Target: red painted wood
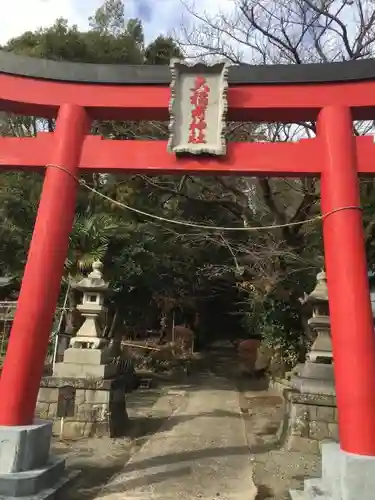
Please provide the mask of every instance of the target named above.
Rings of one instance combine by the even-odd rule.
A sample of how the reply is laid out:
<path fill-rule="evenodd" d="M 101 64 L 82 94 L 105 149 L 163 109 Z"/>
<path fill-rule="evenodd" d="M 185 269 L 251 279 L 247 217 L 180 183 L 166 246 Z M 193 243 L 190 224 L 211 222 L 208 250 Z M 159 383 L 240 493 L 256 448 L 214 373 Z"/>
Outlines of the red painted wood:
<path fill-rule="evenodd" d="M 167 152 L 167 143 L 163 141 L 124 141 L 104 140 L 97 136 L 86 136 L 79 167 L 87 171 L 120 173 L 125 172 L 142 172 L 150 174 L 176 174 L 185 172 L 230 175 L 272 175 L 277 176 L 320 175 L 324 160 L 322 145 L 318 139 L 307 139 L 294 143 L 229 143 L 227 157 L 218 159 L 197 157 L 185 158 L 178 158 Z M 52 162 L 55 144 L 54 134 L 41 133 L 35 138 L 8 138 L 0 137 L 0 169 L 39 169 Z M 375 174 L 375 146 L 372 135 L 355 138 L 357 148 L 358 170 L 361 174 Z"/>
<path fill-rule="evenodd" d="M 119 141 L 101 140 L 96 137 L 88 137 L 84 145 L 81 163 L 82 169 L 118 172 L 124 171 L 143 172 L 148 174 L 157 173 L 186 173 L 184 172 L 230 175 L 230 174 L 241 175 L 247 174 L 256 175 L 292 175 L 296 172 L 311 174 L 318 172 L 321 167 L 319 160 L 321 146 L 315 140 L 304 140 L 298 143 L 228 143 L 228 155 L 222 158 L 206 157 L 191 157 L 179 158 L 167 152 L 167 143 L 163 141 Z"/>
<path fill-rule="evenodd" d="M 50 81 L 0 74 L 0 109 L 38 116 L 55 116 L 61 104 L 68 102 L 85 107 L 94 119 L 151 120 L 169 120 L 168 104 L 170 97 L 170 89 L 164 86 L 135 86 L 88 84 Z M 315 120 L 320 109 L 329 105 L 339 106 L 343 105 L 353 108 L 353 119 L 375 119 L 374 105 L 375 81 L 364 81 L 362 82 L 314 84 L 251 85 L 231 86 L 228 91 L 229 111 L 229 119 L 241 121 L 271 121 L 288 122 L 308 120 Z"/>
<path fill-rule="evenodd" d="M 340 445 L 343 450 L 355 454 L 375 456 L 375 336 L 371 309 L 364 236 L 361 211 L 357 209 L 336 212 L 324 219 L 323 226 L 325 261 L 329 297 L 331 329 L 333 348 L 335 379 L 339 424 Z M 326 155 L 321 180 L 321 198 L 322 210 L 326 213 L 341 207 L 360 206 L 355 142 L 352 133 L 352 117 L 349 109 L 342 107 L 328 107 L 321 112 L 318 122 L 318 132 L 325 146 Z"/>
<path fill-rule="evenodd" d="M 18 301 L 0 381 L 0 425 L 14 426 L 32 424 L 40 381 L 43 374 L 44 366 L 53 319 L 60 288 L 61 281 L 75 210 L 77 183 L 71 175 L 60 170 L 49 168 L 46 173 L 35 225 Z M 78 175 L 78 166 L 82 143 L 88 126 L 87 115 L 84 109 L 70 104 L 64 104 L 59 113 L 55 134 L 51 136 L 50 141 L 54 148 L 49 150 L 51 161 L 61 165 L 74 175 Z M 27 140 L 23 144 L 32 144 L 32 140 Z M 44 138 L 35 144 L 43 144 Z"/>
<path fill-rule="evenodd" d="M 31 167 L 39 168 L 52 161 L 54 145 L 54 134 L 44 133 L 40 133 L 36 138 L 32 137 L 19 138 L 7 137 L 0 137 L 0 170 L 5 169 L 18 170 L 27 169 Z"/>

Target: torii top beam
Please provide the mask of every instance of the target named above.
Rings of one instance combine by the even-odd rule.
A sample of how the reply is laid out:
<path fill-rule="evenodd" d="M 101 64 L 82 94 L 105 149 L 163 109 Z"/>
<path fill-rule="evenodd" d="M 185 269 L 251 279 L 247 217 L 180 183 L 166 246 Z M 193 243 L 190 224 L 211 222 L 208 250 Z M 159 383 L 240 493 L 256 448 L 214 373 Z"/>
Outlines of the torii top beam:
<path fill-rule="evenodd" d="M 61 103 L 73 101 L 89 110 L 95 119 L 168 120 L 168 111 L 170 72 L 168 66 L 126 65 L 112 65 L 60 62 L 16 55 L 0 51 L 0 92 L 2 108 L 16 113 L 47 117 L 55 115 Z M 327 105 L 344 105 L 352 108 L 354 120 L 374 119 L 375 71 L 375 60 L 367 60 L 322 64 L 253 66 L 245 64 L 231 67 L 229 73 L 229 119 L 236 121 L 260 121 L 289 122 L 315 120 L 320 109 Z"/>
<path fill-rule="evenodd" d="M 169 120 L 170 76 L 169 66 L 153 66 L 109 65 L 60 62 L 16 55 L 0 51 L 0 109 L 16 113 L 44 117 L 55 117 L 61 104 L 73 103 L 85 108 L 93 119 L 146 120 Z M 286 122 L 314 121 L 321 109 L 327 106 L 343 106 L 351 108 L 353 120 L 375 119 L 375 61 L 370 59 L 350 62 L 323 64 L 259 66 L 241 65 L 231 67 L 229 73 L 228 120 L 263 122 L 271 121 Z M 103 172 L 144 171 L 150 173 L 197 173 L 251 175 L 320 175 L 323 160 L 321 144 L 316 138 L 292 143 L 229 143 L 227 156 L 223 158 L 178 158 L 167 152 L 167 142 L 160 141 L 108 141 L 96 136 L 87 136 L 83 146 L 80 164 L 80 169 Z M 55 147 L 53 134 L 39 134 L 37 138 L 24 139 L 0 138 L 0 168 L 41 168 L 50 162 L 51 153 Z M 375 173 L 373 138 L 368 136 L 357 138 L 358 170 L 362 174 Z"/>

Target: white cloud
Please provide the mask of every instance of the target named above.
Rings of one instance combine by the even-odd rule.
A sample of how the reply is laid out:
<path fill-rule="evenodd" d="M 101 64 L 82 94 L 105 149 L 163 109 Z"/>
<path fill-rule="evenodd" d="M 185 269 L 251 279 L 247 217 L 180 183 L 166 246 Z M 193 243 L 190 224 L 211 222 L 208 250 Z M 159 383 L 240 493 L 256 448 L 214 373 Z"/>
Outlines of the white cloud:
<path fill-rule="evenodd" d="M 6 5 L 2 5 L 2 14 L 0 18 L 0 44 L 7 42 L 10 38 L 18 36 L 24 32 L 30 30 L 32 31 L 40 27 L 47 27 L 53 24 L 56 19 L 60 17 L 66 18 L 73 24 L 77 24 L 82 27 L 87 26 L 87 20 L 89 16 L 101 2 L 100 0 L 7 0 Z"/>
<path fill-rule="evenodd" d="M 0 18 L 0 45 L 6 43 L 10 38 L 18 36 L 29 30 L 33 31 L 41 27 L 51 26 L 58 17 L 67 18 L 70 24 L 77 24 L 82 30 L 88 27 L 88 19 L 99 6 L 103 4 L 104 0 L 1 0 L 7 5 L 2 5 L 2 14 Z M 180 0 L 146 0 L 152 7 L 150 22 L 145 23 L 146 39 L 152 39 L 161 33 L 168 34 L 178 27 L 185 9 Z M 229 11 L 233 5 L 233 0 L 183 0 L 188 4 L 193 4 L 201 14 L 205 11 L 213 14 L 219 11 Z M 129 0 L 125 2 L 126 14 L 130 17 L 138 13 L 136 7 L 137 0 Z"/>

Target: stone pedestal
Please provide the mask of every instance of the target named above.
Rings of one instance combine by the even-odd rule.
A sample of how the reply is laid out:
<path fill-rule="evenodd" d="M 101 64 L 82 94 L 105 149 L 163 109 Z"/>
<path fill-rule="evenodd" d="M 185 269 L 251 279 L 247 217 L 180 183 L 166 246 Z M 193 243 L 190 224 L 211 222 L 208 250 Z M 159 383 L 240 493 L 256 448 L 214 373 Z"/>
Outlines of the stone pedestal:
<path fill-rule="evenodd" d="M 298 366 L 293 370 L 295 374 L 292 379 L 292 387 L 304 394 L 335 396 L 334 379 L 333 364 L 315 363 L 307 361 L 305 363 Z"/>
<path fill-rule="evenodd" d="M 41 384 L 36 411 L 38 416 L 53 421 L 53 433 L 67 439 L 104 436 L 115 437 L 123 436 L 126 432 L 128 421 L 125 399 L 125 394 L 127 387 L 128 376 L 124 375 L 112 379 L 94 378 L 43 377 Z"/>
<path fill-rule="evenodd" d="M 338 444 L 330 442 L 321 443 L 322 465 L 322 476 L 318 479 L 308 479 L 304 481 L 304 491 L 299 491 L 293 490 L 290 492 L 292 500 L 373 500 L 375 496 L 375 458 L 371 457 L 356 455 L 347 453 L 341 450 Z"/>
<path fill-rule="evenodd" d="M 52 499 L 56 492 L 78 473 L 65 473 L 65 459 L 53 457 L 49 455 L 52 432 L 52 422 L 35 421 L 34 425 L 13 427 L 0 427 L 0 498 L 9 500 L 21 498 L 26 500 Z"/>
<path fill-rule="evenodd" d="M 335 396 L 312 394 L 302 394 L 295 391 L 287 391 L 285 394 L 289 415 L 289 419 L 287 445 L 288 450 L 306 453 L 319 454 L 321 449 L 319 447 L 321 442 L 328 439 L 338 441 L 338 419 Z"/>
<path fill-rule="evenodd" d="M 69 348 L 64 353 L 62 362 L 55 364 L 53 376 L 57 377 L 68 378 L 72 377 L 77 378 L 112 378 L 118 374 L 118 365 L 110 355 L 109 349 L 95 349 Z"/>

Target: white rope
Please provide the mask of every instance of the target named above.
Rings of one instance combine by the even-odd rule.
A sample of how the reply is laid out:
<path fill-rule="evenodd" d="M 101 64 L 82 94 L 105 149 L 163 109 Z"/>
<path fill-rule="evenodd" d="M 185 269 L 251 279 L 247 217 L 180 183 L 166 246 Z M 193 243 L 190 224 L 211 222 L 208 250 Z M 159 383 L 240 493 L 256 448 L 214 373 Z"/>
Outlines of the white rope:
<path fill-rule="evenodd" d="M 346 210 L 361 210 L 361 207 L 357 206 L 344 206 L 306 220 L 265 226 L 241 227 L 231 227 L 213 226 L 198 224 L 186 221 L 176 220 L 170 219 L 143 211 L 130 206 L 113 199 L 88 185 L 85 181 L 77 177 L 68 170 L 61 166 L 53 164 L 49 164 L 45 166 L 58 169 L 68 174 L 84 187 L 88 190 L 105 200 L 119 207 L 145 217 L 171 224 L 211 231 L 221 231 L 225 232 L 234 231 L 250 231 L 271 230 L 302 225 L 316 222 L 317 221 L 322 220 L 335 213 Z"/>

